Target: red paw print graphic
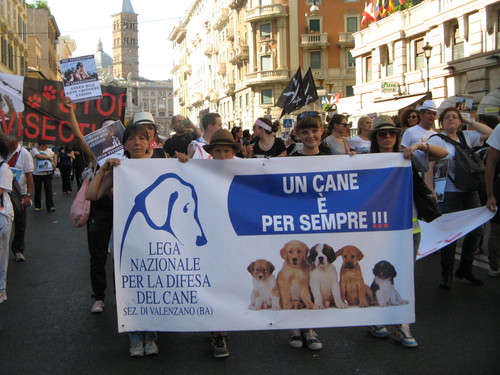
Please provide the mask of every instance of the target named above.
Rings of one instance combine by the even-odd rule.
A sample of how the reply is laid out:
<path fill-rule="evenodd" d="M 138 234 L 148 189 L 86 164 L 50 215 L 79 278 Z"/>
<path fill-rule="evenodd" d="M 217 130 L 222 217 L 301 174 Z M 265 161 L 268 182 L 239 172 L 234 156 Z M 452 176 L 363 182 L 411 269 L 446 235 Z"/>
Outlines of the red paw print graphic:
<path fill-rule="evenodd" d="M 54 89 L 52 85 L 45 85 L 43 88 L 42 96 L 48 101 L 50 101 L 54 99 L 56 99 L 56 93 L 57 93 L 56 89 Z"/>
<path fill-rule="evenodd" d="M 41 102 L 42 98 L 36 94 L 32 95 L 34 96 L 29 96 L 28 99 L 28 105 L 33 108 L 37 108 L 41 107 Z"/>

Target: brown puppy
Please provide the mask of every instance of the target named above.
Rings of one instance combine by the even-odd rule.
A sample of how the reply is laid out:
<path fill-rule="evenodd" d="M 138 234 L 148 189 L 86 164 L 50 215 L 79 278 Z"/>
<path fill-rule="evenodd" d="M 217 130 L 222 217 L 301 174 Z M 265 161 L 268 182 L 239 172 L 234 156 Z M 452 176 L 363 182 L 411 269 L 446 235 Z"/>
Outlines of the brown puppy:
<path fill-rule="evenodd" d="M 345 246 L 336 252 L 336 257 L 342 257 L 343 263 L 340 272 L 340 286 L 341 300 L 346 301 L 349 306 L 354 306 L 367 307 L 376 303 L 372 290 L 364 282 L 361 269 L 359 262 L 364 256 L 360 249 L 354 246 Z"/>
<path fill-rule="evenodd" d="M 290 241 L 280 250 L 280 254 L 284 261 L 283 266 L 278 275 L 277 280 L 279 289 L 282 309 L 301 309 L 304 305 L 311 310 L 314 306 L 309 288 L 310 266 L 306 258 L 309 249 L 306 244 L 300 241 Z"/>
<path fill-rule="evenodd" d="M 279 292 L 275 276 L 272 274 L 275 269 L 274 265 L 268 261 L 263 259 L 259 259 L 249 264 L 247 268 L 253 279 L 253 289 L 251 295 L 251 301 L 248 308 L 252 310 L 257 310 L 271 308 L 274 310 L 279 310 L 280 306 L 279 299 Z"/>

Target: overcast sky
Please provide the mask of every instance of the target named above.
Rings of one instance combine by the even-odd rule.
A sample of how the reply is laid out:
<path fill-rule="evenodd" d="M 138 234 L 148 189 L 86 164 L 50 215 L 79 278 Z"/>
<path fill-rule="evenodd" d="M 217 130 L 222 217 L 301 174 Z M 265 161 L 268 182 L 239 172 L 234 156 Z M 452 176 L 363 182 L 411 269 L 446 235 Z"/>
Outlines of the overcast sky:
<path fill-rule="evenodd" d="M 149 79 L 167 79 L 171 77 L 172 59 L 172 44 L 168 39 L 170 33 L 193 0 L 131 0 L 134 11 L 138 15 L 139 31 L 139 43 L 140 75 Z M 65 0 L 48 0 L 48 4 L 55 19 L 62 35 L 68 35 L 77 42 L 77 50 L 73 53 L 74 57 L 95 53 L 100 38 L 102 40 L 104 51 L 113 57 L 112 44 L 112 15 L 121 12 L 122 6 L 122 0 L 87 0 L 80 2 Z"/>

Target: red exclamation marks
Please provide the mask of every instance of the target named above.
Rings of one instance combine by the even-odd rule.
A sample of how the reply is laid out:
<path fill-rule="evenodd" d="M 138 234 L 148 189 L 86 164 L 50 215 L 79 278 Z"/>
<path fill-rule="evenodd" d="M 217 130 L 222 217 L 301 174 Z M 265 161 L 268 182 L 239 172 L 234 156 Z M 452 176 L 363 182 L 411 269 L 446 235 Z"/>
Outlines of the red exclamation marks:
<path fill-rule="evenodd" d="M 385 211 L 383 212 L 372 212 L 372 227 L 375 228 L 388 228 L 388 219 L 387 212 Z"/>

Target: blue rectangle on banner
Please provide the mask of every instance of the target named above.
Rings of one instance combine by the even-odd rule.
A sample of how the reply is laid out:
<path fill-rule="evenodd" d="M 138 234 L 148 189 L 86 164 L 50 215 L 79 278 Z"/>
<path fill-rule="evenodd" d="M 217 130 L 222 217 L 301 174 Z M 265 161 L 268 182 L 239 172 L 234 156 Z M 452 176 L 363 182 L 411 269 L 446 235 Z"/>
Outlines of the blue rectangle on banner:
<path fill-rule="evenodd" d="M 235 176 L 229 189 L 228 202 L 229 215 L 235 232 L 239 235 L 257 235 L 306 233 L 392 231 L 412 228 L 412 198 L 411 169 L 406 167 L 365 170 L 286 174 Z M 241 216 L 242 211 L 246 213 L 245 218 Z M 262 190 L 261 186 L 266 186 L 266 190 Z"/>

